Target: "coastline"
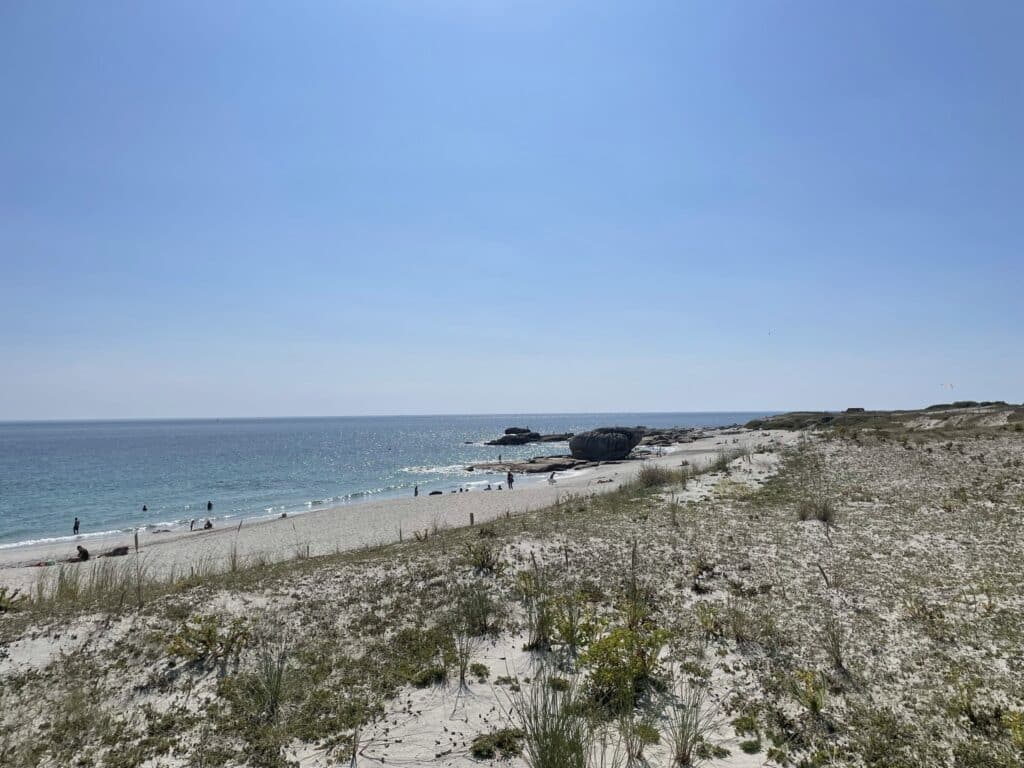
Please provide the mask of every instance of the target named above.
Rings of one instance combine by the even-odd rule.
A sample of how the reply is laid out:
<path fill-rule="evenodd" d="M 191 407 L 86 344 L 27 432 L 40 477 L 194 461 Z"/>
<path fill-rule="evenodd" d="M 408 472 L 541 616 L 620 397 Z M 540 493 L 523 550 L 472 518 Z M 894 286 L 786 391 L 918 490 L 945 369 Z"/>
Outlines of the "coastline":
<path fill-rule="evenodd" d="M 705 463 L 723 449 L 762 445 L 791 439 L 791 432 L 747 431 L 726 436 L 718 429 L 706 431 L 703 439 L 666 448 L 663 455 L 602 464 L 597 467 L 558 473 L 554 485 L 542 480 L 528 480 L 514 490 L 477 491 L 363 501 L 281 517 L 241 519 L 240 524 L 190 532 L 186 530 L 140 534 L 139 558 L 149 576 L 164 577 L 196 569 L 227 570 L 233 559 L 277 561 L 303 556 L 317 556 L 391 543 L 418 531 L 465 526 L 484 523 L 500 517 L 518 515 L 551 506 L 567 495 L 606 493 L 635 478 L 641 467 L 648 463 L 676 469 L 684 459 L 692 464 Z M 95 568 L 97 555 L 115 547 L 129 546 L 129 556 L 135 556 L 133 532 L 82 539 L 93 558 L 86 562 L 65 563 L 75 554 L 76 540 L 29 544 L 0 550 L 0 586 L 29 590 L 42 575 L 53 572 L 62 564 L 78 568 Z M 113 562 L 124 562 L 125 558 L 109 558 Z M 39 565 L 51 561 L 56 565 Z"/>

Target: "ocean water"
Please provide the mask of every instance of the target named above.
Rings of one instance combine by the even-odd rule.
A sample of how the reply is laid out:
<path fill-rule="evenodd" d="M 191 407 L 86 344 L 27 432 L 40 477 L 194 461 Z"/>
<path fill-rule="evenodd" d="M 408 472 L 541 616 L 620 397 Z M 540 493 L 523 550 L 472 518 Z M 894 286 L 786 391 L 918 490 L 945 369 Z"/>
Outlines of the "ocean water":
<path fill-rule="evenodd" d="M 422 493 L 496 481 L 498 476 L 464 471 L 468 465 L 502 456 L 515 459 L 568 452 L 567 443 L 496 447 L 482 445 L 510 426 L 525 426 L 544 433 L 578 432 L 606 425 L 685 426 L 726 426 L 764 414 L 732 413 L 553 414 L 151 421 L 0 423 L 0 547 L 70 537 L 75 516 L 81 518 L 81 533 L 88 536 L 139 528 L 172 528 L 210 517 L 216 521 L 299 512 L 382 497 L 410 494 L 417 483 Z M 213 501 L 213 513 L 206 513 L 206 501 Z"/>

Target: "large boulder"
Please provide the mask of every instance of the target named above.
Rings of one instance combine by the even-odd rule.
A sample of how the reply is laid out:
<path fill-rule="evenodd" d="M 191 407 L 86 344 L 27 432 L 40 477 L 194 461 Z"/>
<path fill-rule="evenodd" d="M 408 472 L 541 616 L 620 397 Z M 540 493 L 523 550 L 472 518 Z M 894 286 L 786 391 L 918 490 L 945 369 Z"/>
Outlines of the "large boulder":
<path fill-rule="evenodd" d="M 614 427 L 605 427 L 576 435 L 569 441 L 569 447 L 573 457 L 590 461 L 601 461 L 620 460 L 626 458 L 633 448 L 639 444 L 645 432 L 642 428 Z"/>
<path fill-rule="evenodd" d="M 504 430 L 504 435 L 527 434 L 532 432 L 531 428 L 515 427 L 509 427 Z"/>

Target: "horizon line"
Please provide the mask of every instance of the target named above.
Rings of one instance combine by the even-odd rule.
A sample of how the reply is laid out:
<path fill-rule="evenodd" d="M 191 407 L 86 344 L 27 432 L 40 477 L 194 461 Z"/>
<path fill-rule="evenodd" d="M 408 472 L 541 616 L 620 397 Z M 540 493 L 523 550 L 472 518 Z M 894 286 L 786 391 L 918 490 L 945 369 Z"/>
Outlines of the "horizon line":
<path fill-rule="evenodd" d="M 481 416 L 569 416 L 592 415 L 663 415 L 726 414 L 775 414 L 789 412 L 775 409 L 758 409 L 738 410 L 716 409 L 709 410 L 674 411 L 670 410 L 609 411 L 495 412 L 459 413 L 442 412 L 430 413 L 391 413 L 324 415 L 226 416 L 127 417 L 92 417 L 0 419 L 0 425 L 20 424 L 132 422 L 211 421 L 297 420 L 376 418 L 419 418 Z"/>

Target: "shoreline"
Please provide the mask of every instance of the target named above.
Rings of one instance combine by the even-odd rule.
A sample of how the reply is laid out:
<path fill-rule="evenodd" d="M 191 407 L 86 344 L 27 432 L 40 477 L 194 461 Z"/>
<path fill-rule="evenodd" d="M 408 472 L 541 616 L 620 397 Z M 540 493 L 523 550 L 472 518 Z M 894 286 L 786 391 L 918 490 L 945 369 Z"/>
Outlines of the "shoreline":
<path fill-rule="evenodd" d="M 304 556 L 318 556 L 390 543 L 412 536 L 414 531 L 467 526 L 484 523 L 504 516 L 517 515 L 552 506 L 567 494 L 588 494 L 608 492 L 633 479 L 645 463 L 678 469 L 682 460 L 702 464 L 722 450 L 789 441 L 785 432 L 751 431 L 724 436 L 717 430 L 694 442 L 675 445 L 659 456 L 655 455 L 556 474 L 556 482 L 550 485 L 545 479 L 527 480 L 513 490 L 473 491 L 389 498 L 357 502 L 289 515 L 245 518 L 233 525 L 193 531 L 184 530 L 140 535 L 138 557 L 149 575 L 165 577 L 195 569 L 225 570 L 237 559 L 275 561 Z M 74 555 L 77 540 L 42 543 L 0 549 L 0 585 L 25 590 L 60 566 L 94 568 L 104 550 L 129 546 L 129 557 L 135 556 L 133 531 L 116 534 L 83 539 L 91 555 L 89 562 L 67 561 Z M 115 556 L 113 563 L 126 561 Z"/>

